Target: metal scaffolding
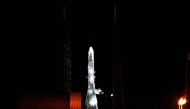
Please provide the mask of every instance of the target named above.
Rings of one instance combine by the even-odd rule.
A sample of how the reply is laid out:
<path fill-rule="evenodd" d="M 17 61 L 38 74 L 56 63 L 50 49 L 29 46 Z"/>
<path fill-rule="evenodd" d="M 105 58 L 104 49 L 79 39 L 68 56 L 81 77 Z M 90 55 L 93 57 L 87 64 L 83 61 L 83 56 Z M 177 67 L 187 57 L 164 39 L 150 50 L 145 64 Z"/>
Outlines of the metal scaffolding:
<path fill-rule="evenodd" d="M 114 28 L 113 45 L 113 77 L 112 90 L 113 94 L 112 99 L 112 109 L 125 109 L 124 92 L 123 87 L 122 70 L 121 60 L 120 49 L 120 41 L 117 30 L 116 13 L 116 4 L 114 4 Z"/>
<path fill-rule="evenodd" d="M 63 41 L 64 39 L 63 46 L 63 70 L 60 74 L 59 77 L 60 75 L 59 79 L 60 77 L 59 84 L 59 91 L 70 92 L 71 92 L 71 40 L 70 33 L 67 28 L 66 22 L 65 11 L 65 5 L 63 6 L 63 10 L 64 26 L 64 37 Z"/>

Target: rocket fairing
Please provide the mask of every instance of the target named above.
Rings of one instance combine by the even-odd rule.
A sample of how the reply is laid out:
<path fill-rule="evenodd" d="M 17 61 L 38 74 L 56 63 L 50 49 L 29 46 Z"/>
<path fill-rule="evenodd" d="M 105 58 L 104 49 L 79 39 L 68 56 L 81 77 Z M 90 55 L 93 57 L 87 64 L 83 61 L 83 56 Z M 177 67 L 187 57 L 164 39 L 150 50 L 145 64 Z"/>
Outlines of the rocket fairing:
<path fill-rule="evenodd" d="M 92 48 L 92 47 L 89 48 L 88 57 L 88 82 L 93 83 L 94 83 L 94 52 Z"/>
<path fill-rule="evenodd" d="M 85 107 L 87 109 L 98 109 L 97 102 L 96 94 L 95 92 L 95 88 L 94 77 L 95 79 L 94 72 L 94 52 L 92 47 L 90 47 L 88 53 L 88 85 L 86 98 Z"/>

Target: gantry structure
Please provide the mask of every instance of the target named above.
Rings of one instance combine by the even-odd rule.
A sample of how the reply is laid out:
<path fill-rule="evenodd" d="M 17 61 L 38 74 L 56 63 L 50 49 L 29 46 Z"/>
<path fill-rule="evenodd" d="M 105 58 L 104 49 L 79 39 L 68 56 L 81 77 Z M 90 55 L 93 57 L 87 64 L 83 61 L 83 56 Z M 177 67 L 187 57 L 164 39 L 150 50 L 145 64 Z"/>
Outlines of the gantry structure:
<path fill-rule="evenodd" d="M 67 24 L 66 19 L 66 7 L 64 4 L 63 9 L 63 13 L 64 27 L 64 31 L 63 46 L 62 44 L 63 48 L 63 55 L 62 59 L 63 63 L 62 61 L 63 65 L 62 63 L 63 66 L 61 66 L 63 69 L 59 75 L 59 84 L 58 88 L 59 86 L 58 90 L 62 92 L 71 92 L 72 85 L 71 84 L 71 43 L 70 30 L 69 32 L 66 22 Z"/>
<path fill-rule="evenodd" d="M 116 10 L 116 4 L 114 4 L 114 28 L 113 45 L 113 72 L 112 89 L 113 94 L 112 99 L 112 109 L 125 109 L 124 92 L 123 84 L 122 71 L 121 57 L 120 50 L 120 38 L 118 34 L 117 27 Z"/>

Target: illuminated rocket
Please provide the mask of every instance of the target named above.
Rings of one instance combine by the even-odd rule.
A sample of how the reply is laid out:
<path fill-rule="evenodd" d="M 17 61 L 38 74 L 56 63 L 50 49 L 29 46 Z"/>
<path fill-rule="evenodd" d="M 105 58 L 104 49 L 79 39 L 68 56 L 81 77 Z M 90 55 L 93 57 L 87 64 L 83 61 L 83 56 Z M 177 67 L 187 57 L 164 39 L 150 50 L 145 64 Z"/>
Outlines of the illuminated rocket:
<path fill-rule="evenodd" d="M 87 92 L 85 105 L 85 109 L 98 109 L 97 102 L 96 94 L 95 92 L 95 88 L 94 77 L 95 79 L 94 72 L 94 52 L 92 48 L 93 47 L 90 47 L 88 53 L 88 87 Z"/>

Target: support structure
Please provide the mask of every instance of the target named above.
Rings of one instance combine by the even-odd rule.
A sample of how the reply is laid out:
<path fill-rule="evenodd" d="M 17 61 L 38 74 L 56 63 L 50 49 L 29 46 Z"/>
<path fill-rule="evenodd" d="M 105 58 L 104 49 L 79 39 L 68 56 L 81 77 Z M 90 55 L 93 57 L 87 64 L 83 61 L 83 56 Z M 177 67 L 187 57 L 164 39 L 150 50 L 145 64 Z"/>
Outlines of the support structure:
<path fill-rule="evenodd" d="M 71 53 L 70 40 L 70 36 L 66 36 L 66 38 L 64 44 L 64 67 L 63 65 L 64 69 L 64 73 L 63 71 L 64 75 L 64 91 L 67 92 L 71 92 Z"/>
<path fill-rule="evenodd" d="M 63 8 L 63 12 L 64 24 L 64 37 L 63 41 L 64 39 L 63 46 L 63 70 L 59 76 L 60 76 L 59 79 L 60 77 L 59 84 L 59 91 L 70 92 L 71 92 L 71 47 L 70 32 L 68 30 L 66 23 L 66 13 L 65 9 L 66 11 L 65 7 L 66 8 L 64 4 Z"/>
<path fill-rule="evenodd" d="M 124 92 L 123 87 L 122 70 L 121 60 L 120 49 L 120 41 L 117 30 L 116 13 L 116 4 L 114 4 L 114 28 L 113 45 L 113 77 L 112 90 L 113 94 L 112 99 L 112 109 L 125 109 Z"/>
<path fill-rule="evenodd" d="M 185 109 L 189 109 L 190 107 L 190 53 L 188 53 L 187 56 L 186 71 L 186 95 L 185 93 L 187 101 Z"/>

